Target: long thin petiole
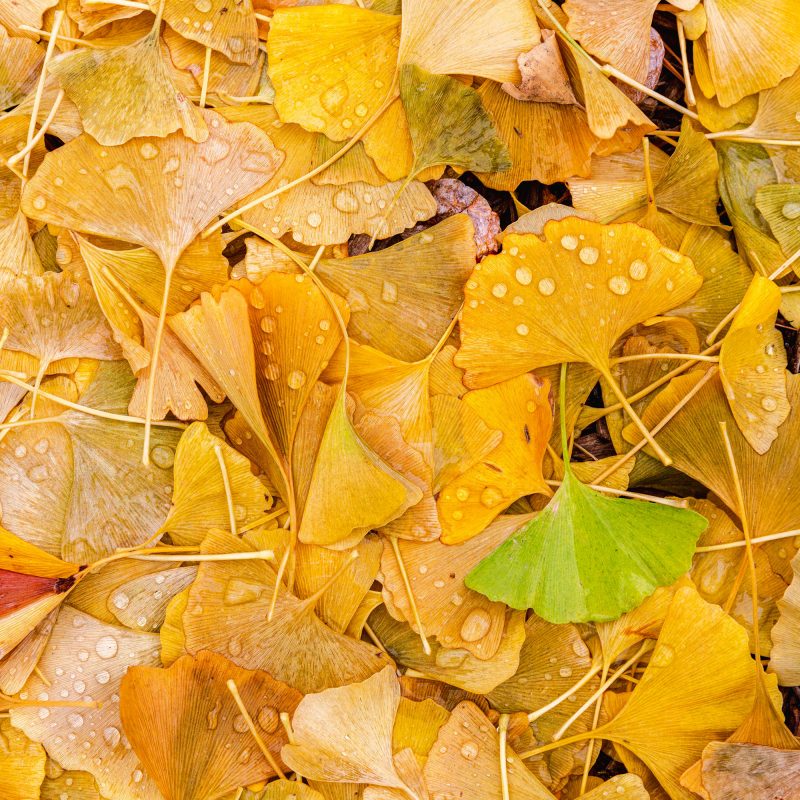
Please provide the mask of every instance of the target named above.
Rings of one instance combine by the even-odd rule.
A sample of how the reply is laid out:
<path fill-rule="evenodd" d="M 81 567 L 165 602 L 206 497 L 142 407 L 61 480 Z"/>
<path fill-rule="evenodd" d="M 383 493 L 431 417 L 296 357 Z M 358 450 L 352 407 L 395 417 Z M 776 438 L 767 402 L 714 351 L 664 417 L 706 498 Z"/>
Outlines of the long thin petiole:
<path fill-rule="evenodd" d="M 388 536 L 404 585 L 414 619 L 422 645 L 424 651 L 426 655 L 431 655 L 432 651 L 424 630 L 414 595 L 402 555 L 400 551 L 398 542 L 396 537 L 392 536 Z"/>
<path fill-rule="evenodd" d="M 790 538 L 794 538 L 800 536 L 800 529 L 795 529 L 763 536 L 749 538 L 753 546 L 769 542 Z M 747 546 L 747 540 L 744 539 L 733 542 L 729 542 L 716 545 L 702 546 L 695 549 L 695 553 L 703 553 L 721 551 Z"/>
<path fill-rule="evenodd" d="M 232 492 L 229 476 L 222 449 L 221 444 L 215 444 L 214 450 L 220 469 L 228 512 L 230 531 L 234 536 L 238 536 Z"/>

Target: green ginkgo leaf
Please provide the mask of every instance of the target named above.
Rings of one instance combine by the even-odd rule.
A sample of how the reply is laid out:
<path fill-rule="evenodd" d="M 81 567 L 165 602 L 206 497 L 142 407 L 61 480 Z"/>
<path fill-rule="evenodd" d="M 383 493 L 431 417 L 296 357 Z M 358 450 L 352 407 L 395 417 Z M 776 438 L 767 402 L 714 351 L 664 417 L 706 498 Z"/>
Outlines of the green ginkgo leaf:
<path fill-rule="evenodd" d="M 511 163 L 506 145 L 500 138 L 476 91 L 452 77 L 433 74 L 413 64 L 402 66 L 400 81 L 400 94 L 407 118 L 414 152 L 414 162 L 411 172 L 412 176 L 431 166 L 447 165 L 478 172 L 495 172 L 510 169 Z"/>
<path fill-rule="evenodd" d="M 467 576 L 465 585 L 495 601 L 501 601 L 516 609 L 532 609 L 541 617 L 553 623 L 609 621 L 636 607 L 658 587 L 670 584 L 689 569 L 697 540 L 707 525 L 707 519 L 691 510 L 637 500 L 607 497 L 582 484 L 574 475 L 567 457 L 563 482 L 545 509 L 478 564 Z M 563 452 L 568 453 L 563 415 L 561 423 Z M 562 366 L 562 409 L 564 405 L 564 370 Z"/>

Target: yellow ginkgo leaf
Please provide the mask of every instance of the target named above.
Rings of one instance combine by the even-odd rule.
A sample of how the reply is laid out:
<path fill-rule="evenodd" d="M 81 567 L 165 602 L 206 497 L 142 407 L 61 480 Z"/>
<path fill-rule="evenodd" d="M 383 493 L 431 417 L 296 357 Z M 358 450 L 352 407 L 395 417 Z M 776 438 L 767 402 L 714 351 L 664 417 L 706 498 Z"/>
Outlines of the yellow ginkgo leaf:
<path fill-rule="evenodd" d="M 648 75 L 650 56 L 650 32 L 652 20 L 658 0 L 638 0 L 621 4 L 618 0 L 603 0 L 593 3 L 582 0 L 568 0 L 562 8 L 568 18 L 567 29 L 587 51 L 643 84 Z"/>
<path fill-rule="evenodd" d="M 707 20 L 707 29 L 704 39 L 707 50 L 710 76 L 720 104 L 726 108 L 744 97 L 774 86 L 781 80 L 793 74 L 800 65 L 800 29 L 794 24 L 796 8 L 791 0 L 777 0 L 766 7 L 755 7 L 744 0 L 708 0 L 703 3 Z M 769 32 L 778 30 L 783 32 L 782 38 L 778 42 Z M 739 44 L 745 40 L 749 43 L 745 48 Z"/>
<path fill-rule="evenodd" d="M 750 284 L 753 274 L 725 237 L 717 231 L 705 226 L 692 225 L 686 233 L 678 250 L 691 259 L 697 271 L 703 279 L 703 283 L 697 293 L 684 304 L 669 311 L 671 316 L 680 316 L 690 320 L 702 336 L 711 332 L 741 300 Z"/>
<path fill-rule="evenodd" d="M 609 351 L 627 328 L 683 303 L 693 295 L 703 282 L 689 259 L 662 245 L 652 233 L 632 224 L 606 226 L 572 217 L 546 224 L 543 240 L 533 234 L 505 236 L 502 253 L 486 257 L 467 283 L 467 299 L 460 325 L 462 346 L 455 358 L 455 365 L 466 368 L 465 383 L 472 387 L 484 387 L 540 367 L 563 362 L 586 362 L 598 370 L 641 430 L 641 422 L 618 388 L 610 370 Z M 670 463 L 663 449 L 657 454 L 664 463 Z"/>
<path fill-rule="evenodd" d="M 145 775 L 138 757 L 123 744 L 123 732 L 119 710 L 119 686 L 128 668 L 135 665 L 156 666 L 159 662 L 159 640 L 156 634 L 135 632 L 103 623 L 66 605 L 61 611 L 39 665 L 39 676 L 31 676 L 25 691 L 32 697 L 39 697 L 42 691 L 52 697 L 84 704 L 88 696 L 97 704 L 86 707 L 65 705 L 49 708 L 46 715 L 34 707 L 11 708 L 11 722 L 30 738 L 43 744 L 51 756 L 66 769 L 85 770 L 93 775 L 103 795 L 126 800 L 150 800 L 158 790 L 151 778 Z M 74 633 L 79 629 L 83 638 L 79 640 Z"/>
<path fill-rule="evenodd" d="M 590 170 L 590 160 L 600 141 L 591 130 L 588 124 L 585 111 L 577 106 L 545 102 L 531 102 L 516 99 L 494 81 L 485 81 L 477 91 L 482 102 L 508 149 L 512 165 L 510 169 L 500 172 L 480 175 L 482 181 L 492 188 L 513 191 L 523 180 L 538 180 L 545 183 L 561 181 L 578 175 L 588 177 Z M 550 134 L 553 129 L 559 129 L 559 137 L 554 139 Z"/>
<path fill-rule="evenodd" d="M 792 254 L 800 248 L 800 231 L 798 231 L 798 218 L 800 218 L 800 186 L 796 183 L 772 183 L 759 187 L 756 196 L 756 206 L 767 221 L 771 230 L 784 252 Z"/>
<path fill-rule="evenodd" d="M 50 578 L 67 578 L 73 576 L 80 569 L 79 565 L 66 562 L 31 543 L 0 527 L 0 570 L 11 572 Z"/>
<path fill-rule="evenodd" d="M 448 649 L 434 641 L 429 642 L 430 654 L 425 652 L 419 635 L 406 624 L 393 619 L 384 608 L 379 607 L 370 614 L 368 620 L 370 627 L 391 656 L 408 668 L 416 670 L 426 677 L 478 694 L 486 694 L 514 675 L 519 666 L 520 651 L 525 637 L 524 613 L 507 611 L 504 630 L 498 648 L 492 657 L 487 659 L 478 658 L 465 648 Z"/>
<path fill-rule="evenodd" d="M 773 282 L 762 276 L 755 274 L 724 339 L 720 351 L 720 376 L 736 422 L 746 439 L 758 453 L 764 454 L 778 435 L 778 429 L 788 415 L 790 409 L 786 393 L 785 353 L 781 334 L 774 326 L 781 300 L 780 290 Z"/>
<path fill-rule="evenodd" d="M 321 621 L 314 611 L 319 591 L 302 601 L 285 590 L 279 591 L 271 622 L 267 618 L 275 584 L 275 569 L 263 560 L 252 559 L 240 561 L 214 561 L 201 564 L 182 617 L 187 652 L 194 654 L 202 650 L 211 650 L 225 654 L 245 669 L 260 669 L 304 693 L 364 680 L 392 662 L 381 649 L 331 629 Z M 283 548 L 287 540 L 286 531 L 275 532 L 249 532 L 240 539 L 222 531 L 212 531 L 203 543 L 204 552 L 224 553 Z"/>
<path fill-rule="evenodd" d="M 204 650 L 195 657 L 183 656 L 167 669 L 135 665 L 125 675 L 120 688 L 120 713 L 126 737 L 166 800 L 212 800 L 241 786 L 276 775 L 276 767 L 280 770 L 280 747 L 288 740 L 279 720 L 279 713 L 293 713 L 301 699 L 300 693 L 264 672 L 242 669 L 221 655 Z M 268 757 L 258 747 L 228 686 L 234 684 L 244 707 L 253 720 Z"/>
<path fill-rule="evenodd" d="M 456 706 L 449 719 L 442 727 L 424 768 L 424 775 L 429 788 L 434 795 L 499 800 L 503 798 L 501 774 L 501 758 L 506 759 L 503 768 L 507 775 L 507 796 L 540 800 L 552 800 L 554 796 L 542 785 L 512 749 L 502 753 L 498 733 L 475 703 L 465 701 Z"/>
<path fill-rule="evenodd" d="M 1 719 L 0 724 L 0 736 L 2 736 L 3 747 L 0 751 L 0 765 L 2 769 L 0 780 L 0 789 L 2 796 L 8 800 L 26 800 L 39 796 L 40 786 L 45 776 L 46 753 L 42 745 L 32 741 L 23 733 L 11 724 L 8 719 Z"/>
<path fill-rule="evenodd" d="M 34 37 L 37 35 L 17 30 L 23 24 L 37 29 L 41 28 L 44 11 L 57 5 L 57 0 L 28 0 L 24 3 L 14 2 L 5 2 L 0 5 L 0 24 L 13 34 Z"/>
<path fill-rule="evenodd" d="M 306 181 L 243 212 L 243 219 L 249 224 L 271 236 L 279 237 L 290 230 L 295 240 L 304 244 L 315 245 L 346 242 L 352 234 L 365 233 L 372 235 L 392 236 L 436 214 L 436 203 L 427 187 L 418 180 L 413 181 L 397 196 L 402 186 L 400 182 L 372 184 L 375 173 L 372 169 L 360 177 L 369 179 L 345 184 Z M 287 182 L 295 181 L 319 165 L 320 134 L 310 133 L 299 125 L 281 122 L 274 108 L 268 106 L 259 112 L 256 122 L 286 154 L 286 160 L 276 174 L 255 193 L 254 198 L 279 189 Z M 252 120 L 252 111 L 243 116 L 241 109 L 227 109 L 224 114 L 231 119 Z M 359 142 L 354 149 L 362 152 L 349 160 L 348 164 L 363 162 L 364 148 Z M 327 8 L 345 8 L 340 5 Z M 305 7 L 297 11 L 311 10 Z M 345 174 L 344 168 L 337 173 Z"/>
<path fill-rule="evenodd" d="M 93 776 L 87 772 L 74 770 L 63 770 L 59 767 L 56 771 L 51 769 L 50 774 L 46 772 L 44 780 L 41 785 L 40 800 L 60 800 L 60 795 L 64 794 L 71 795 L 74 800 L 104 800 L 100 794 Z M 47 765 L 52 768 L 56 762 L 49 761 Z"/>
<path fill-rule="evenodd" d="M 402 7 L 402 28 L 398 60 L 401 65 L 414 64 L 431 73 L 473 75 L 501 82 L 506 81 L 517 83 L 520 78 L 517 58 L 540 41 L 539 27 L 531 6 L 523 0 L 500 0 L 490 4 L 482 0 L 442 0 L 434 5 L 422 0 L 404 0 Z"/>
<path fill-rule="evenodd" d="M 59 606 L 57 606 L 34 626 L 27 635 L 0 663 L 0 691 L 7 695 L 17 694 L 22 689 L 35 668 L 48 641 L 59 612 Z"/>
<path fill-rule="evenodd" d="M 356 548 L 359 557 L 353 560 L 352 551 L 339 551 L 314 545 L 299 544 L 295 551 L 296 566 L 294 590 L 301 600 L 314 594 L 328 583 L 335 574 L 340 573 L 333 583 L 329 585 L 315 607 L 317 615 L 331 628 L 340 633 L 344 633 L 360 605 L 376 578 L 379 568 L 383 547 L 378 537 L 370 534 Z M 341 572 L 343 565 L 349 562 L 350 567 Z"/>
<path fill-rule="evenodd" d="M 293 743 L 283 746 L 282 757 L 290 768 L 314 780 L 333 782 L 369 783 L 374 785 L 404 789 L 405 785 L 395 769 L 392 750 L 392 730 L 400 699 L 400 686 L 393 669 L 388 667 L 361 682 L 310 694 L 301 700 L 292 719 Z"/>
<path fill-rule="evenodd" d="M 728 464 L 721 449 L 720 421 L 726 423 L 744 494 L 744 505 L 750 531 L 761 536 L 800 528 L 800 512 L 792 499 L 800 475 L 790 466 L 793 441 L 800 419 L 800 380 L 791 374 L 786 377 L 787 395 L 791 411 L 781 427 L 781 433 L 766 453 L 758 454 L 739 431 L 728 402 L 720 378 L 716 375 L 706 382 L 693 399 L 655 438 L 662 446 L 669 449 L 677 468 L 704 484 L 730 509 L 739 514 L 736 491 Z M 652 400 L 643 417 L 645 424 L 655 424 L 703 377 L 704 371 L 698 370 L 676 378 Z M 624 432 L 625 438 L 632 444 L 640 440 L 639 432 L 629 425 Z M 791 546 L 791 540 L 778 544 L 783 548 Z"/>
<path fill-rule="evenodd" d="M 316 270 L 324 284 L 347 300 L 351 313 L 348 330 L 356 341 L 371 345 L 396 358 L 411 362 L 428 356 L 450 324 L 461 304 L 464 284 L 472 269 L 475 256 L 474 228 L 467 214 L 457 214 L 428 229 L 385 249 L 344 259 L 321 259 Z"/>
<path fill-rule="evenodd" d="M 641 779 L 636 775 L 628 773 L 614 776 L 584 794 L 580 794 L 580 800 L 605 800 L 610 797 L 622 800 L 651 800 L 651 796 L 644 787 Z"/>
<path fill-rule="evenodd" d="M 398 17 L 350 6 L 332 4 L 278 9 L 272 17 L 268 42 L 269 74 L 275 90 L 275 107 L 282 121 L 296 123 L 310 131 L 319 132 L 336 141 L 351 138 L 390 95 L 396 68 L 400 21 Z"/>
<path fill-rule="evenodd" d="M 250 462 L 225 442 L 212 435 L 202 422 L 194 422 L 182 435 L 175 453 L 174 480 L 171 510 L 160 531 L 169 532 L 174 544 L 199 544 L 211 528 L 229 529 L 231 524 L 228 493 L 232 504 L 235 526 L 245 526 L 264 514 L 269 504 L 265 497 L 265 486 L 252 474 Z"/>
<path fill-rule="evenodd" d="M 159 33 L 160 22 L 157 18 L 151 31 L 134 43 L 108 47 L 80 47 L 62 54 L 48 63 L 48 70 L 58 78 L 65 92 L 78 108 L 84 128 L 100 145 L 120 145 L 135 137 L 163 137 L 181 128 L 190 139 L 203 142 L 208 136 L 207 125 L 196 107 L 174 86 L 162 58 Z"/>
<path fill-rule="evenodd" d="M 502 431 L 491 428 L 471 405 L 461 401 L 461 398 L 439 393 L 431 398 L 431 409 L 433 424 L 434 468 L 434 485 L 436 492 L 459 476 L 465 473 L 498 446 L 504 435 Z"/>
<path fill-rule="evenodd" d="M 398 541 L 397 545 L 404 564 L 418 614 L 426 635 L 434 636 L 444 648 L 467 650 L 480 659 L 492 659 L 500 645 L 506 621 L 506 607 L 501 603 L 493 602 L 466 587 L 463 580 L 472 568 L 526 521 L 526 515 L 501 517 L 476 536 L 458 545 L 444 545 L 441 541 L 424 542 Z M 384 542 L 381 570 L 384 601 L 389 612 L 394 618 L 406 621 L 419 634 L 402 573 L 393 548 Z"/>
<path fill-rule="evenodd" d="M 576 741 L 590 737 L 607 739 L 628 749 L 644 762 L 673 800 L 690 800 L 694 796 L 679 783 L 681 774 L 699 758 L 703 748 L 709 741 L 726 738 L 742 722 L 752 707 L 754 696 L 753 666 L 745 631 L 718 607 L 704 602 L 694 588 L 688 587 L 676 591 L 665 620 L 657 643 L 644 674 L 622 708 L 609 722 L 592 732 L 575 736 Z M 662 722 L 659 726 L 652 726 L 653 714 Z M 672 730 L 672 735 L 665 737 L 664 730 Z"/>
<path fill-rule="evenodd" d="M 198 42 L 204 46 L 222 53 L 233 62 L 251 64 L 256 59 L 258 52 L 258 29 L 252 0 L 242 0 L 231 5 L 225 0 L 149 0 L 149 5 L 155 14 L 163 2 L 163 18 L 170 27 L 184 37 Z"/>
<path fill-rule="evenodd" d="M 800 556 L 795 555 L 792 561 L 792 580 L 783 597 L 778 602 L 780 616 L 773 628 L 771 634 L 773 644 L 771 652 L 770 669 L 777 674 L 779 682 L 783 686 L 795 685 L 794 681 L 800 678 L 800 612 L 800 564 Z"/>
<path fill-rule="evenodd" d="M 343 548 L 356 545 L 370 529 L 379 528 L 390 522 L 422 499 L 422 492 L 418 487 L 393 469 L 368 447 L 355 431 L 347 413 L 344 389 L 340 388 L 325 429 L 314 466 L 299 532 L 300 542 Z"/>
<path fill-rule="evenodd" d="M 16 105 L 30 92 L 35 88 L 44 52 L 38 44 L 27 37 L 10 36 L 4 27 L 0 32 L 0 59 L 5 67 L 4 72 L 0 80 L 0 108 L 8 109 Z"/>
<path fill-rule="evenodd" d="M 489 522 L 521 496 L 538 493 L 549 494 L 549 489 L 542 475 L 542 462 L 552 426 L 549 381 L 540 379 L 531 374 L 525 374 L 493 386 L 468 392 L 462 400 L 492 429 L 501 431 L 503 436 L 496 448 L 488 453 L 477 463 L 442 488 L 437 504 L 442 527 L 442 541 L 446 544 L 455 544 L 470 538 L 484 529 Z"/>

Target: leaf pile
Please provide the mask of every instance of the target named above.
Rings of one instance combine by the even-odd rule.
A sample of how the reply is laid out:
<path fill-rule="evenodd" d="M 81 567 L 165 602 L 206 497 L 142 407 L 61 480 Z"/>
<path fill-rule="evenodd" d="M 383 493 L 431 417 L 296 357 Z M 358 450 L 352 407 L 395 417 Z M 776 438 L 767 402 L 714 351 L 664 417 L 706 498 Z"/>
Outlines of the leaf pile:
<path fill-rule="evenodd" d="M 795 0 L 434 0 L 0 0 L 0 796 L 5 800 L 681 800 L 798 797 L 800 744 L 792 728 L 800 679 L 800 376 L 800 14 Z"/>

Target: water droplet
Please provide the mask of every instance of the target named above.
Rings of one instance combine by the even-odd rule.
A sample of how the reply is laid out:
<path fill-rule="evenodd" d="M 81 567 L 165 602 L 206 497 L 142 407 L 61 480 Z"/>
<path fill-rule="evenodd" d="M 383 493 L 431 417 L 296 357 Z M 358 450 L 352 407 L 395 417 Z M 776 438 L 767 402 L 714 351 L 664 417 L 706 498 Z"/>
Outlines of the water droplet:
<path fill-rule="evenodd" d="M 761 399 L 761 405 L 763 409 L 769 412 L 775 411 L 777 408 L 777 402 L 774 397 L 766 396 Z"/>
<path fill-rule="evenodd" d="M 354 213 L 359 207 L 359 203 L 357 197 L 350 191 L 346 189 L 341 189 L 334 194 L 333 202 L 334 206 L 339 210 L 345 213 Z"/>
<path fill-rule="evenodd" d="M 202 13 L 208 13 L 212 8 L 212 4 L 211 0 L 195 0 L 194 5 L 195 8 Z"/>
<path fill-rule="evenodd" d="M 349 95 L 349 90 L 345 81 L 340 81 L 330 87 L 320 94 L 320 103 L 325 110 L 332 115 L 337 116 L 340 114 Z"/>
<path fill-rule="evenodd" d="M 306 383 L 307 377 L 303 371 L 299 370 L 292 370 L 287 377 L 287 382 L 290 388 L 296 390 L 301 388 Z"/>
<path fill-rule="evenodd" d="M 570 235 L 564 235 L 561 239 L 561 244 L 563 248 L 567 250 L 573 251 L 578 248 L 579 241 L 576 236 Z"/>
<path fill-rule="evenodd" d="M 104 729 L 103 734 L 104 741 L 111 747 L 114 748 L 118 745 L 121 739 L 121 733 L 116 727 L 110 726 Z"/>
<path fill-rule="evenodd" d="M 599 251 L 596 247 L 586 246 L 579 251 L 579 257 L 582 262 L 587 265 L 592 265 L 598 262 L 599 256 Z"/>
<path fill-rule="evenodd" d="M 782 213 L 785 218 L 792 220 L 800 218 L 800 202 L 786 202 L 782 208 Z"/>
<path fill-rule="evenodd" d="M 637 280 L 642 280 L 646 277 L 648 270 L 647 264 L 643 260 L 637 259 L 629 265 L 629 274 L 632 279 Z"/>
<path fill-rule="evenodd" d="M 526 336 L 529 332 L 528 326 L 521 323 L 516 326 L 516 331 L 518 335 L 522 336 Z"/>
<path fill-rule="evenodd" d="M 150 142 L 143 143 L 140 148 L 140 152 L 143 158 L 147 160 L 150 160 L 158 156 L 159 152 L 158 148 Z"/>
<path fill-rule="evenodd" d="M 268 706 L 263 706 L 258 712 L 256 719 L 259 726 L 268 733 L 274 733 L 277 729 L 280 723 L 279 714 L 275 709 Z"/>
<path fill-rule="evenodd" d="M 18 458 L 24 458 L 27 454 L 27 447 L 24 445 L 18 445 L 14 451 L 14 455 Z"/>
<path fill-rule="evenodd" d="M 527 267 L 523 266 L 517 268 L 515 272 L 515 278 L 520 284 L 525 286 L 529 285 L 532 281 L 532 271 Z"/>
<path fill-rule="evenodd" d="M 34 446 L 34 450 L 38 453 L 43 455 L 48 451 L 49 447 L 49 439 L 43 438 L 38 441 Z"/>
<path fill-rule="evenodd" d="M 477 756 L 479 752 L 479 748 L 475 743 L 471 742 L 466 742 L 461 748 L 460 752 L 463 757 L 468 760 L 474 760 Z"/>
<path fill-rule="evenodd" d="M 71 727 L 76 729 L 82 727 L 84 723 L 84 719 L 82 715 L 78 713 L 70 713 L 67 717 L 67 721 L 70 726 Z"/>
<path fill-rule="evenodd" d="M 264 376 L 269 380 L 273 381 L 278 379 L 280 375 L 280 370 L 278 366 L 275 362 L 271 362 L 263 369 Z"/>
<path fill-rule="evenodd" d="M 35 197 L 32 204 L 35 209 L 40 210 L 44 209 L 46 207 L 47 203 L 46 199 L 40 195 Z"/>
<path fill-rule="evenodd" d="M 132 778 L 135 783 L 140 783 L 143 779 L 143 773 L 141 769 L 136 769 L 132 774 Z"/>
<path fill-rule="evenodd" d="M 445 586 L 445 582 L 443 580 L 439 579 L 435 581 L 434 582 L 434 587 L 438 589 L 440 589 L 444 587 Z"/>
<path fill-rule="evenodd" d="M 89 660 L 89 655 L 88 651 L 84 650 L 79 650 L 77 656 L 79 661 L 85 662 Z"/>
<path fill-rule="evenodd" d="M 460 631 L 460 635 L 463 640 L 467 642 L 475 642 L 486 636 L 491 627 L 491 618 L 485 609 L 476 609 L 467 616 L 462 625 Z"/>
<path fill-rule="evenodd" d="M 86 685 L 84 681 L 80 680 L 76 680 L 73 685 L 73 688 L 76 693 L 80 695 L 84 693 L 86 689 Z"/>
<path fill-rule="evenodd" d="M 47 465 L 37 465 L 28 470 L 27 475 L 31 481 L 37 483 L 45 481 L 49 475 L 49 471 Z"/>
<path fill-rule="evenodd" d="M 310 227 L 315 228 L 319 227 L 321 225 L 322 219 L 321 215 L 316 212 L 310 212 L 307 217 L 307 222 Z"/>
<path fill-rule="evenodd" d="M 234 54 L 242 52 L 244 48 L 244 42 L 242 38 L 234 36 L 228 38 L 227 42 L 230 50 Z"/>
<path fill-rule="evenodd" d="M 248 726 L 246 721 L 244 717 L 240 714 L 234 718 L 232 725 L 235 731 L 239 733 L 244 733 L 248 731 Z"/>
<path fill-rule="evenodd" d="M 572 674 L 572 669 L 569 667 L 563 667 L 559 669 L 559 675 L 564 678 L 569 678 Z"/>
<path fill-rule="evenodd" d="M 668 260 L 673 263 L 677 264 L 681 262 L 683 257 L 682 258 L 681 254 L 669 248 L 662 247 L 659 252 Z"/>
<path fill-rule="evenodd" d="M 756 365 L 755 370 L 758 374 L 764 374 L 766 371 L 766 369 L 763 365 L 760 364 Z"/>
<path fill-rule="evenodd" d="M 173 466 L 175 454 L 174 450 L 170 447 L 163 445 L 157 445 L 150 450 L 150 457 L 155 465 L 162 469 L 168 469 Z"/>
<path fill-rule="evenodd" d="M 117 654 L 118 648 L 118 644 L 116 640 L 113 636 L 104 636 L 98 640 L 95 646 L 95 650 L 98 656 L 103 659 L 113 658 Z"/>
<path fill-rule="evenodd" d="M 463 511 L 459 510 L 457 510 L 453 512 L 452 517 L 454 520 L 459 521 L 464 518 L 463 517 Z"/>
<path fill-rule="evenodd" d="M 110 674 L 107 670 L 102 670 L 96 674 L 95 679 L 99 685 L 103 685 L 107 684 L 110 679 Z"/>
<path fill-rule="evenodd" d="M 355 107 L 354 111 L 356 115 L 363 118 L 367 115 L 368 109 L 366 105 L 361 103 Z"/>
<path fill-rule="evenodd" d="M 505 296 L 507 292 L 507 288 L 506 284 L 500 282 L 493 285 L 492 294 L 497 298 L 501 298 Z"/>
<path fill-rule="evenodd" d="M 623 296 L 629 293 L 631 287 L 628 279 L 620 275 L 613 275 L 608 281 L 608 287 L 611 291 L 613 293 L 617 295 Z"/>
<path fill-rule="evenodd" d="M 503 497 L 503 493 L 496 487 L 489 486 L 484 489 L 480 498 L 481 504 L 487 508 L 492 508 L 502 501 Z"/>
<path fill-rule="evenodd" d="M 464 502 L 469 498 L 469 490 L 465 487 L 460 487 L 456 489 L 456 496 L 458 500 Z"/>
<path fill-rule="evenodd" d="M 117 592 L 113 597 L 112 601 L 115 607 L 120 610 L 123 610 L 129 606 L 130 600 L 129 596 L 124 592 Z"/>
<path fill-rule="evenodd" d="M 397 286 L 395 283 L 388 281 L 383 281 L 382 292 L 381 298 L 385 303 L 393 304 L 397 302 L 398 292 Z"/>
<path fill-rule="evenodd" d="M 538 291 L 544 296 L 551 296 L 555 292 L 556 288 L 555 281 L 551 278 L 542 278 L 538 283 Z"/>

